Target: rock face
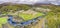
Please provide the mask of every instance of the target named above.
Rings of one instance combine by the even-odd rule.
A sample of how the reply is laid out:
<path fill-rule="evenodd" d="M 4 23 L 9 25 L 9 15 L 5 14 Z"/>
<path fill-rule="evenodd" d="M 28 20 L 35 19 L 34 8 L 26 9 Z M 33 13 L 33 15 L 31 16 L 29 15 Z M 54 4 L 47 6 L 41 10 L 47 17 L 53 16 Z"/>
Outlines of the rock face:
<path fill-rule="evenodd" d="M 33 15 L 38 13 L 32 10 L 28 10 L 26 11 L 21 12 L 24 13 L 29 14 L 33 14 Z"/>
<path fill-rule="evenodd" d="M 47 9 L 37 7 L 35 8 L 36 7 L 32 8 L 33 10 L 43 12 L 47 12 L 51 11 L 51 10 L 47 8 Z"/>
<path fill-rule="evenodd" d="M 23 20 L 23 18 L 18 16 L 13 16 L 13 21 L 16 22 L 22 22 Z"/>

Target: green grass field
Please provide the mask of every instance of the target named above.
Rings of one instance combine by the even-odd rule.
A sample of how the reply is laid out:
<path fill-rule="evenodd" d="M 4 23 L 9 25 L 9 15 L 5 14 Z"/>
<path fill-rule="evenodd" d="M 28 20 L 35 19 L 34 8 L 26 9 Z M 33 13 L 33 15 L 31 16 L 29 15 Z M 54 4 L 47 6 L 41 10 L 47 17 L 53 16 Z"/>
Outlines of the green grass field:
<path fill-rule="evenodd" d="M 39 16 L 42 16 L 43 14 L 44 13 L 39 13 L 39 11 L 36 15 L 28 14 L 23 13 L 19 14 L 20 17 L 24 17 L 23 18 L 25 21 L 28 20 L 35 18 Z"/>
<path fill-rule="evenodd" d="M 5 18 L 0 18 L 0 28 L 3 26 L 1 25 L 7 23 L 7 19 Z"/>

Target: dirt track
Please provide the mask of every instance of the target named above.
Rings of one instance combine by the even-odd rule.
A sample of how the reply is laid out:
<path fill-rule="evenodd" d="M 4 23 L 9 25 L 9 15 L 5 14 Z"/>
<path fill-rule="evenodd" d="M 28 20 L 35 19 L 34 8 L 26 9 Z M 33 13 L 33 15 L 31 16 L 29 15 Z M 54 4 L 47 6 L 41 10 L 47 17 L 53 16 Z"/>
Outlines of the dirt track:
<path fill-rule="evenodd" d="M 44 19 L 41 19 L 38 23 L 37 25 L 30 27 L 33 28 L 44 28 L 42 27 L 44 24 Z"/>

